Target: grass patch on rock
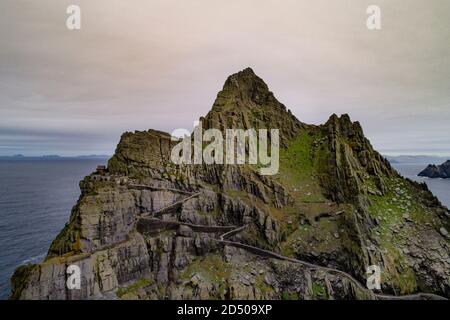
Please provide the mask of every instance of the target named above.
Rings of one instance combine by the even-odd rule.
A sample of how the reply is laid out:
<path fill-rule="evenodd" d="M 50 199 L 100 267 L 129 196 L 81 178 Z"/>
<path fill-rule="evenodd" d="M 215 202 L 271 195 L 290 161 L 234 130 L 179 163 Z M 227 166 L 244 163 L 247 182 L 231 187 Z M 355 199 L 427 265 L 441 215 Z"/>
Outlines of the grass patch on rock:
<path fill-rule="evenodd" d="M 134 283 L 126 287 L 122 287 L 118 289 L 116 293 L 119 298 L 123 298 L 124 296 L 135 293 L 136 291 L 153 283 L 152 281 L 144 278 L 141 278 Z"/>

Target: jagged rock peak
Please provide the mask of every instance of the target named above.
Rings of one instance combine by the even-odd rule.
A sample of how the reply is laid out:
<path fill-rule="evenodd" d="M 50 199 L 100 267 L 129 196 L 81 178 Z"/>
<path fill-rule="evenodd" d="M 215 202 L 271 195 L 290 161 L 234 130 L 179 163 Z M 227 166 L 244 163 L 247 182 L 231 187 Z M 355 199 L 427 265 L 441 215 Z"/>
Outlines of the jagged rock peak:
<path fill-rule="evenodd" d="M 340 117 L 335 114 L 332 114 L 329 119 L 326 123 L 325 126 L 329 127 L 331 131 L 339 132 L 347 136 L 357 135 L 361 137 L 365 137 L 363 131 L 361 124 L 357 121 L 353 122 L 348 114 L 342 114 Z"/>
<path fill-rule="evenodd" d="M 251 68 L 247 68 L 239 72 L 228 77 L 224 85 L 223 90 L 237 93 L 241 93 L 245 95 L 244 97 L 253 98 L 255 94 L 266 95 L 272 95 L 267 85 L 264 80 L 257 76 Z"/>
<path fill-rule="evenodd" d="M 228 77 L 222 89 L 218 94 L 211 110 L 205 117 L 200 119 L 203 123 L 204 128 L 216 128 L 222 130 L 226 128 L 236 128 L 247 129 L 251 128 L 258 129 L 262 128 L 267 129 L 279 129 L 283 146 L 290 139 L 296 136 L 300 128 L 304 126 L 285 106 L 276 99 L 273 93 L 269 90 L 268 86 L 261 78 L 257 76 L 251 68 L 247 68 Z"/>
<path fill-rule="evenodd" d="M 253 105 L 261 105 L 272 102 L 278 102 L 263 79 L 257 76 L 251 68 L 247 68 L 230 76 L 226 80 L 222 90 L 218 95 L 213 107 L 219 107 L 223 106 L 223 102 L 230 99 L 236 100 L 236 102 L 240 102 L 239 106 L 243 107 L 244 106 L 249 107 Z"/>

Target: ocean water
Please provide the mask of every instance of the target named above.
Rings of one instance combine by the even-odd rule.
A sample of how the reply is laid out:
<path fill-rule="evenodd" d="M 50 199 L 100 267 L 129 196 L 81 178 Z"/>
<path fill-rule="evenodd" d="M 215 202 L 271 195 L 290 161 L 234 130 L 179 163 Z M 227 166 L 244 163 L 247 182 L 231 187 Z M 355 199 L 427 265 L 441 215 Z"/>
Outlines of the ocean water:
<path fill-rule="evenodd" d="M 430 190 L 441 202 L 444 205 L 448 208 L 450 208 L 450 179 L 433 179 L 422 177 L 416 175 L 423 170 L 428 164 L 426 163 L 393 163 L 392 165 L 402 176 L 418 182 L 425 182 Z"/>
<path fill-rule="evenodd" d="M 106 163 L 106 159 L 46 159 L 28 160 L 0 160 L 0 299 L 6 299 L 10 292 L 10 278 L 16 267 L 22 264 L 40 262 L 45 256 L 52 241 L 69 219 L 71 209 L 75 204 L 80 194 L 78 183 L 85 176 L 94 171 L 97 165 Z"/>
<path fill-rule="evenodd" d="M 16 267 L 26 263 L 38 263 L 44 258 L 52 241 L 69 219 L 71 208 L 75 205 L 80 193 L 78 182 L 85 176 L 95 170 L 97 165 L 106 163 L 106 159 L 42 159 L 40 160 L 0 160 L 0 299 L 6 299 L 10 292 L 9 280 Z M 430 189 L 441 201 L 445 206 L 450 207 L 450 180 L 419 178 L 417 174 L 428 164 L 392 164 L 405 177 L 418 181 L 427 183 Z"/>

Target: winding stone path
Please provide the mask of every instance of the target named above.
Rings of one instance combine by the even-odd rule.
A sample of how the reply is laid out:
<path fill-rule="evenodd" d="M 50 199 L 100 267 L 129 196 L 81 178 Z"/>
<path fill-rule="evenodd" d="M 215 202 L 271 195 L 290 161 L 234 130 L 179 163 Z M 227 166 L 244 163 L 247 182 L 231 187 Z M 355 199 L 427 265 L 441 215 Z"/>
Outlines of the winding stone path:
<path fill-rule="evenodd" d="M 225 240 L 243 231 L 248 226 L 244 225 L 239 227 L 233 226 L 207 226 L 197 225 L 176 221 L 163 221 L 154 217 L 163 213 L 167 210 L 175 207 L 187 201 L 200 195 L 200 192 L 192 194 L 188 197 L 180 200 L 166 207 L 151 213 L 147 212 L 143 213 L 140 218 L 143 219 L 149 219 L 149 222 L 154 221 L 160 223 L 168 229 L 170 224 L 177 226 L 184 225 L 191 227 L 193 231 L 209 233 L 226 232 L 219 236 L 219 239 L 211 238 L 211 240 L 230 246 L 242 249 L 257 255 L 261 256 L 299 264 L 303 265 L 313 270 L 321 270 L 326 272 L 338 274 L 346 278 L 356 285 L 361 290 L 380 300 L 420 300 L 424 299 L 439 300 L 448 300 L 447 298 L 431 293 L 421 293 L 399 296 L 375 293 L 367 288 L 351 275 L 349 273 L 336 269 L 322 266 L 298 259 L 287 257 L 274 252 L 238 242 Z M 152 214 L 153 218 L 145 218 Z"/>
<path fill-rule="evenodd" d="M 179 189 L 162 187 L 158 187 L 149 185 L 135 184 L 129 184 L 128 187 L 129 188 L 139 189 L 155 191 L 169 191 L 184 194 L 189 195 L 193 195 L 194 193 Z"/>
<path fill-rule="evenodd" d="M 236 230 L 236 226 L 214 226 L 198 225 L 179 221 L 167 220 L 167 221 L 152 217 L 144 217 L 139 219 L 138 224 L 138 230 L 150 231 L 176 229 L 180 226 L 186 226 L 190 228 L 195 232 L 206 233 L 212 233 L 221 234 L 225 232 L 225 234 Z"/>
<path fill-rule="evenodd" d="M 377 294 L 368 289 L 351 275 L 343 271 L 337 269 L 321 266 L 301 260 L 284 256 L 274 252 L 238 242 L 225 240 L 223 240 L 244 230 L 246 226 L 242 226 L 220 236 L 220 240 L 215 240 L 223 244 L 246 250 L 260 256 L 273 258 L 294 263 L 301 264 L 313 270 L 320 270 L 341 275 L 349 280 L 353 283 L 360 289 L 365 292 L 367 292 L 371 295 L 380 300 L 420 300 L 424 299 L 439 300 L 448 300 L 447 298 L 431 293 L 420 293 L 409 295 L 398 296 L 383 294 Z"/>
<path fill-rule="evenodd" d="M 183 204 L 183 203 L 200 195 L 200 192 L 199 192 L 191 195 L 190 196 L 183 199 L 177 201 L 170 205 L 153 212 L 147 212 L 141 213 L 141 216 L 139 217 L 146 217 L 151 215 L 155 216 L 159 216 L 168 210 Z"/>

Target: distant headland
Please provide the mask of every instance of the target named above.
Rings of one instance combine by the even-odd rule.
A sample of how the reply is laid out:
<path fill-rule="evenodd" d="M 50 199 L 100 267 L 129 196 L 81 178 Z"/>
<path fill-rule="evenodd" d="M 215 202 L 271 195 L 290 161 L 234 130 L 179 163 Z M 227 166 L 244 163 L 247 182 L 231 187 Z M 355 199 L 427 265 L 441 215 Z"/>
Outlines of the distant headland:
<path fill-rule="evenodd" d="M 428 165 L 425 169 L 418 174 L 418 176 L 433 178 L 437 178 L 448 179 L 450 178 L 450 160 L 446 161 L 440 165 L 436 165 L 432 164 Z"/>

